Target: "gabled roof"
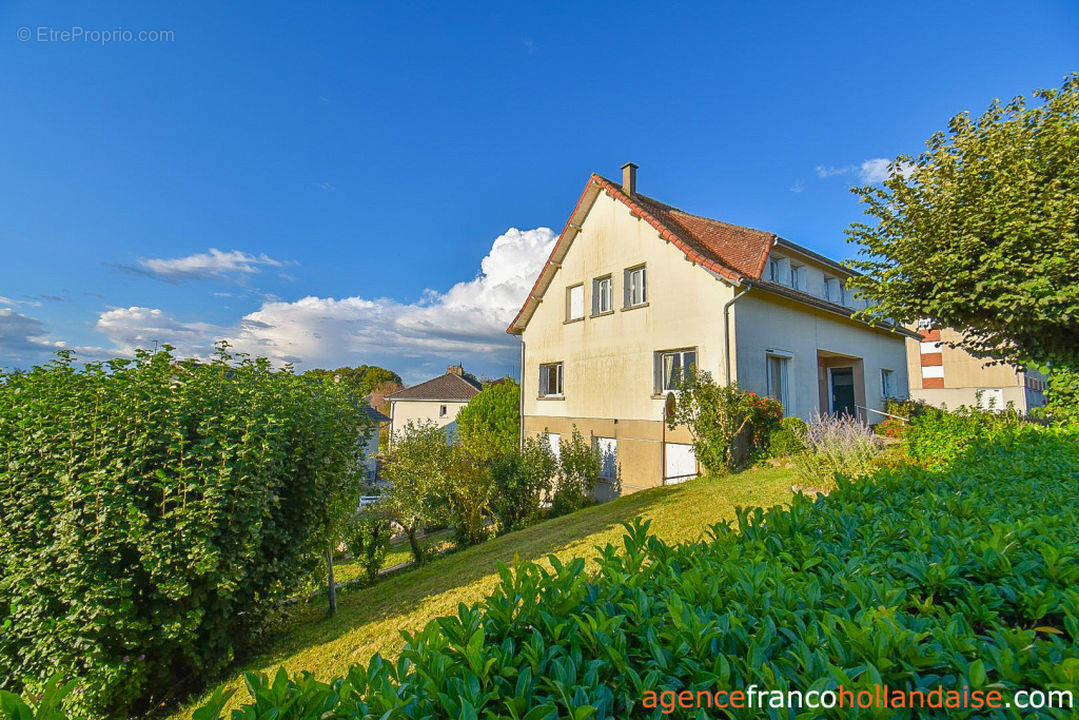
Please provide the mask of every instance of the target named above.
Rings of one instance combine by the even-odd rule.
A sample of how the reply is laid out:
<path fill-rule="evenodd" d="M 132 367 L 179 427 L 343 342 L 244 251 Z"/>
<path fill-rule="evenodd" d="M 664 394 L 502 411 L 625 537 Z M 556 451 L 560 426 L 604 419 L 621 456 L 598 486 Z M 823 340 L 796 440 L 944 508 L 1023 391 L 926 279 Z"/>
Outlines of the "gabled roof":
<path fill-rule="evenodd" d="M 479 393 L 482 388 L 479 384 L 461 375 L 454 373 L 449 372 L 440 376 L 414 386 L 403 389 L 385 396 L 387 400 L 426 400 L 467 401 Z"/>
<path fill-rule="evenodd" d="M 694 215 L 638 193 L 629 196 L 619 184 L 596 174 L 592 174 L 566 226 L 563 230 L 525 303 L 508 328 L 509 333 L 522 332 L 565 255 L 585 216 L 601 191 L 621 202 L 636 216 L 649 223 L 660 236 L 682 250 L 687 260 L 703 267 L 733 283 L 759 279 L 766 263 L 768 254 L 778 237 L 774 234 Z"/>
<path fill-rule="evenodd" d="M 732 284 L 739 285 L 747 281 L 762 289 L 850 318 L 853 313 L 851 309 L 797 290 L 762 280 L 769 253 L 777 244 L 787 250 L 802 254 L 847 275 L 856 273 L 813 251 L 779 237 L 775 234 L 691 214 L 639 193 L 628 195 L 620 184 L 593 173 L 521 309 L 506 331 L 515 335 L 522 332 L 552 281 L 583 221 L 601 191 L 628 207 L 632 214 L 649 223 L 661 237 L 681 249 L 688 261 L 698 264 Z M 911 333 L 902 327 L 883 325 L 879 329 L 906 335 Z"/>

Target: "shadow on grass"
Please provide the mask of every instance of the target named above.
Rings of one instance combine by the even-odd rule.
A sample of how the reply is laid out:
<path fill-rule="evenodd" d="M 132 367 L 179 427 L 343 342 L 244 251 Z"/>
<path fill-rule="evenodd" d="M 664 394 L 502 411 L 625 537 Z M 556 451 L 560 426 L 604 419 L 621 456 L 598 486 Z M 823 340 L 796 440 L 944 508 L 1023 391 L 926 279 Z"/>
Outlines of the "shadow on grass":
<path fill-rule="evenodd" d="M 515 556 L 522 561 L 538 560 L 564 549 L 584 537 L 616 528 L 640 515 L 655 504 L 672 502 L 685 487 L 680 485 L 643 491 L 568 515 L 550 519 L 433 560 L 421 566 L 412 566 L 389 575 L 372 586 L 345 590 L 338 598 L 338 613 L 333 617 L 325 617 L 324 596 L 309 602 L 275 633 L 266 638 L 265 644 L 273 646 L 273 651 L 260 653 L 245 658 L 244 665 L 262 666 L 276 663 L 299 648 L 330 641 L 362 624 L 407 610 L 407 605 L 421 603 L 426 597 L 469 584 L 496 573 L 499 563 L 512 564 Z"/>

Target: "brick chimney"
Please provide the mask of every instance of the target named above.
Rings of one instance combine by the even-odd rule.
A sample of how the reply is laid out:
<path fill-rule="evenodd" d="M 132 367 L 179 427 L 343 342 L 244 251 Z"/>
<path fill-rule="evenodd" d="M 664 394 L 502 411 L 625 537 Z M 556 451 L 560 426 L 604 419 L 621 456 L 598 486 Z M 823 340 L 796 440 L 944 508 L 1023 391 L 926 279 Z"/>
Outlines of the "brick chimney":
<path fill-rule="evenodd" d="M 632 162 L 628 162 L 622 166 L 623 175 L 622 188 L 626 194 L 632 197 L 636 192 L 636 173 L 638 166 Z"/>
<path fill-rule="evenodd" d="M 448 366 L 447 370 L 447 374 L 451 374 L 461 376 L 463 376 L 463 366 L 460 364 Z"/>

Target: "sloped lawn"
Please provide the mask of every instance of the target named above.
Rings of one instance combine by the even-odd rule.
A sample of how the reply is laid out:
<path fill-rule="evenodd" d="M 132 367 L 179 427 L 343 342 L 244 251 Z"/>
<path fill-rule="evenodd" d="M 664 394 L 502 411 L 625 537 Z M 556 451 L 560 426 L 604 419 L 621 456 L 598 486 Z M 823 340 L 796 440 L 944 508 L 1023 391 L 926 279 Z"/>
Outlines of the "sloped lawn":
<path fill-rule="evenodd" d="M 757 468 L 729 477 L 694 480 L 681 485 L 645 491 L 527 528 L 392 576 L 372 587 L 346 591 L 339 596 L 339 614 L 326 619 L 323 597 L 301 608 L 287 627 L 267 642 L 265 651 L 244 663 L 227 682 L 227 687 L 240 687 L 243 672 L 274 670 L 281 665 L 291 672 L 306 670 L 323 679 L 342 674 L 352 665 L 366 662 L 376 651 L 393 658 L 403 643 L 399 631 L 417 631 L 435 617 L 456 613 L 459 603 L 472 603 L 488 595 L 498 583 L 497 564 L 513 562 L 515 556 L 523 560 L 539 560 L 552 553 L 561 559 L 596 556 L 595 547 L 619 542 L 625 530 L 620 526 L 638 516 L 651 521 L 651 531 L 666 541 L 696 540 L 704 535 L 711 524 L 735 518 L 735 507 L 768 506 L 789 502 L 794 479 L 786 468 Z M 191 701 L 173 715 L 185 719 L 199 703 Z M 234 695 L 232 708 L 247 697 L 243 691 Z"/>

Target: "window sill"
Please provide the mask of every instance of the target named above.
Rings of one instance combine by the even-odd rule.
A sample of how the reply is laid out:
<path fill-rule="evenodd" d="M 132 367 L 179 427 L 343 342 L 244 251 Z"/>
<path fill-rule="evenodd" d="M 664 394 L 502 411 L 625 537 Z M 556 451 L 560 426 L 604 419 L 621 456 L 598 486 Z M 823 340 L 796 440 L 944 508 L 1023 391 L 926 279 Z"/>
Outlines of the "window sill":
<path fill-rule="evenodd" d="M 541 401 L 548 400 L 565 401 L 565 395 L 539 395 L 536 399 Z"/>
<path fill-rule="evenodd" d="M 655 400 L 665 400 L 669 394 L 673 394 L 677 397 L 679 395 L 679 391 L 675 390 L 667 390 L 660 393 L 651 395 L 651 398 Z"/>
<path fill-rule="evenodd" d="M 645 302 L 634 305 L 626 306 L 622 307 L 622 312 L 636 309 L 648 307 L 649 303 Z"/>
<path fill-rule="evenodd" d="M 595 318 L 614 314 L 614 309 L 606 311 L 594 313 L 590 315 L 591 318 Z"/>
<path fill-rule="evenodd" d="M 578 318 L 568 319 L 563 321 L 563 324 L 566 325 L 575 323 L 579 322 L 583 322 L 585 316 L 582 316 Z"/>

